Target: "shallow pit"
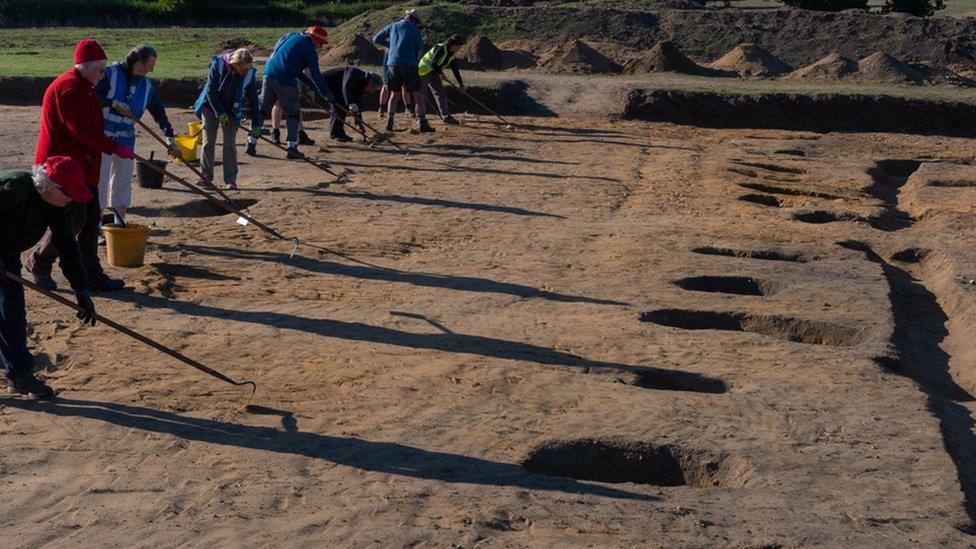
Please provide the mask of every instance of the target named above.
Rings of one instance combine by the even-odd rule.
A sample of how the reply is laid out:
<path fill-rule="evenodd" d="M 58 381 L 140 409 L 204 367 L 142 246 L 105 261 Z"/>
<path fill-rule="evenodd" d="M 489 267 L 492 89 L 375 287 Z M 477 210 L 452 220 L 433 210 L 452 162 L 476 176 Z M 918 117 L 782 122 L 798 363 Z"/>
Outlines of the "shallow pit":
<path fill-rule="evenodd" d="M 761 162 L 736 161 L 736 164 L 749 167 L 761 169 L 778 173 L 784 173 L 797 175 L 806 174 L 808 170 L 793 167 Z"/>
<path fill-rule="evenodd" d="M 859 331 L 851 327 L 825 322 L 770 315 L 765 315 L 737 312 L 722 312 L 675 309 L 662 309 L 641 313 L 639 320 L 665 326 L 691 330 L 714 330 L 748 332 L 791 342 L 816 345 L 837 346 L 852 346 L 861 343 L 862 335 Z"/>
<path fill-rule="evenodd" d="M 790 196 L 806 196 L 815 198 L 830 199 L 832 200 L 841 198 L 840 196 L 833 194 L 817 191 L 795 189 L 787 187 L 783 187 L 758 183 L 738 183 L 740 187 L 769 194 L 776 194 Z"/>
<path fill-rule="evenodd" d="M 632 376 L 620 379 L 620 381 L 629 385 L 654 390 L 658 390 L 715 394 L 725 394 L 728 390 L 728 385 L 723 380 L 690 372 L 652 368 L 646 368 L 635 371 Z"/>
<path fill-rule="evenodd" d="M 912 247 L 896 252 L 891 255 L 891 260 L 900 262 L 913 264 L 918 263 L 924 260 L 930 252 L 928 249 Z"/>
<path fill-rule="evenodd" d="M 777 285 L 773 282 L 750 277 L 734 276 L 697 276 L 677 280 L 673 283 L 683 289 L 691 291 L 735 294 L 739 295 L 762 296 L 771 295 L 777 292 Z"/>
<path fill-rule="evenodd" d="M 715 255 L 729 257 L 735 257 L 771 261 L 781 261 L 801 263 L 805 263 L 809 260 L 802 254 L 795 254 L 785 253 L 773 250 L 737 250 L 729 248 L 723 248 L 706 246 L 693 248 L 692 252 L 705 255 Z"/>
<path fill-rule="evenodd" d="M 816 211 L 798 212 L 793 214 L 793 220 L 811 224 L 823 224 L 840 221 L 850 221 L 857 218 L 849 214 L 845 214 L 823 210 L 814 210 Z"/>
<path fill-rule="evenodd" d="M 778 198 L 774 196 L 765 194 L 747 194 L 739 197 L 738 200 L 766 206 L 779 208 L 783 206 L 783 202 Z"/>
<path fill-rule="evenodd" d="M 736 488 L 744 486 L 752 479 L 751 471 L 738 460 L 704 450 L 688 448 L 674 444 L 658 445 L 645 442 L 589 439 L 546 442 L 531 451 L 521 463 L 528 471 L 539 474 L 610 483 L 632 483 L 674 487 L 685 486 L 704 488 L 711 487 L 729 487 Z"/>
<path fill-rule="evenodd" d="M 155 206 L 137 206 L 129 208 L 130 213 L 146 217 L 202 218 L 209 217 L 217 217 L 237 214 L 207 199 L 198 199 L 179 205 L 153 207 Z M 258 199 L 238 199 L 233 202 L 241 210 L 252 206 L 257 203 Z"/>

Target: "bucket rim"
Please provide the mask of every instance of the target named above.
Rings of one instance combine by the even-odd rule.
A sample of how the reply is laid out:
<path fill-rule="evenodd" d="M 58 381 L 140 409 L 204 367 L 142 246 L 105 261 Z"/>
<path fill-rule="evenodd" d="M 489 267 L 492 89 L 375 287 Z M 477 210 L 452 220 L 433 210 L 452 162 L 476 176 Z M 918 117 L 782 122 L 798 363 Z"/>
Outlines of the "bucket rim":
<path fill-rule="evenodd" d="M 111 223 L 102 225 L 102 230 L 108 232 L 149 232 L 150 228 L 148 225 L 136 223 L 127 223 L 124 227 L 117 223 Z"/>

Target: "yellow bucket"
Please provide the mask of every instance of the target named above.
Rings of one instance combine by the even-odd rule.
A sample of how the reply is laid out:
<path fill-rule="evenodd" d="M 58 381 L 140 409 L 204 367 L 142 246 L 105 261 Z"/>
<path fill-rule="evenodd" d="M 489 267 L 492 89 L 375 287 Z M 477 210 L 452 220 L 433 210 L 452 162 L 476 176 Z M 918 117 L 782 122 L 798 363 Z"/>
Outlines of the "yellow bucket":
<path fill-rule="evenodd" d="M 188 136 L 196 138 L 199 136 L 202 130 L 202 122 L 187 122 L 188 132 Z"/>
<path fill-rule="evenodd" d="M 120 267 L 138 267 L 143 265 L 147 246 L 149 227 L 141 224 L 127 224 L 123 226 L 114 223 L 105 225 L 101 228 L 105 234 L 108 262 L 111 266 Z"/>
<path fill-rule="evenodd" d="M 184 161 L 192 161 L 197 160 L 197 153 L 198 137 L 194 137 L 179 135 L 174 138 L 174 139 L 179 149 L 181 158 Z"/>

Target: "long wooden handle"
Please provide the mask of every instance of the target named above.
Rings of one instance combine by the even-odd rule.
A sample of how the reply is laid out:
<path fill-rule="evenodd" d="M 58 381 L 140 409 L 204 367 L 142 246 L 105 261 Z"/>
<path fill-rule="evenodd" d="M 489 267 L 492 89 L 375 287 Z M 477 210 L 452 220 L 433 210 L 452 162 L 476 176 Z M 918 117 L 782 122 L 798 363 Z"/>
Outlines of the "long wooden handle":
<path fill-rule="evenodd" d="M 139 119 L 135 119 L 136 123 L 145 131 L 167 149 L 169 149 L 169 144 L 159 135 Z M 236 207 L 237 205 L 229 196 L 218 188 L 214 187 L 213 190 L 226 201 Z M 184 161 L 184 163 L 199 179 L 204 179 L 203 173 Z M 153 160 L 151 156 L 149 160 Z"/>
<path fill-rule="evenodd" d="M 154 163 L 134 153 L 134 158 L 148 167 L 162 174 L 171 178 L 187 188 L 198 194 L 227 211 L 238 215 L 276 238 L 283 240 L 290 240 L 273 229 L 255 219 L 235 206 L 217 199 L 180 177 L 175 175 Z"/>
<path fill-rule="evenodd" d="M 131 337 L 188 365 L 223 381 L 236 386 L 252 386 L 252 394 L 256 389 L 256 383 L 249 381 L 237 381 L 224 374 L 155 341 L 135 331 L 96 313 L 96 319 L 106 325 L 115 330 Z M 33 283 L 28 281 L 17 275 L 7 272 L 6 277 L 15 282 L 19 283 L 79 312 L 85 312 L 81 307 L 67 298 L 42 288 Z"/>

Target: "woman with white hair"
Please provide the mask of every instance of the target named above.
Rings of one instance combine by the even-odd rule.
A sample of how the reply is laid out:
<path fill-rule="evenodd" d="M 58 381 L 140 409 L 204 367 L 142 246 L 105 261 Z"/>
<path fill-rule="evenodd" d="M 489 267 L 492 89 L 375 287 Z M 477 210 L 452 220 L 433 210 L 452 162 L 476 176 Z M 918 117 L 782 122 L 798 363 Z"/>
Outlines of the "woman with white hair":
<path fill-rule="evenodd" d="M 157 53 L 151 46 L 143 44 L 132 49 L 123 60 L 107 67 L 104 78 L 94 87 L 103 108 L 105 135 L 134 148 L 135 144 L 135 122 L 148 110 L 165 136 L 169 138 L 170 154 L 175 157 L 179 153 L 174 140 L 174 130 L 168 119 L 164 106 L 153 82 L 147 77 L 155 68 Z M 131 181 L 135 163 L 133 159 L 122 158 L 113 154 L 105 154 L 102 159 L 99 186 L 99 199 L 102 207 L 115 209 L 122 217 L 131 202 Z"/>
<path fill-rule="evenodd" d="M 85 183 L 96 193 L 92 199 L 72 209 L 75 235 L 80 246 L 89 288 L 98 291 L 118 290 L 124 287 L 123 281 L 108 277 L 99 262 L 97 242 L 100 210 L 97 194 L 101 161 L 104 155 L 114 155 L 124 159 L 134 158 L 132 148 L 126 144 L 111 138 L 104 133 L 104 119 L 93 86 L 100 81 L 106 69 L 106 54 L 95 39 L 85 38 L 77 44 L 74 59 L 74 67 L 54 80 L 45 92 L 42 105 L 40 127 L 35 158 L 35 164 L 42 164 L 51 156 L 67 156 L 78 162 L 84 173 Z M 24 264 L 38 285 L 50 291 L 58 286 L 51 276 L 52 267 L 59 255 L 59 245 L 48 233 Z"/>
<path fill-rule="evenodd" d="M 246 98 L 249 105 L 251 121 L 249 135 L 254 138 L 260 137 L 263 118 L 258 99 L 253 56 L 249 49 L 243 48 L 212 57 L 207 81 L 194 106 L 194 113 L 203 120 L 203 152 L 201 163 L 203 178 L 197 184 L 210 187 L 213 181 L 215 149 L 218 128 L 223 128 L 223 178 L 227 189 L 237 189 L 237 179 L 238 171 L 236 145 L 236 133 L 243 115 L 243 103 Z"/>

